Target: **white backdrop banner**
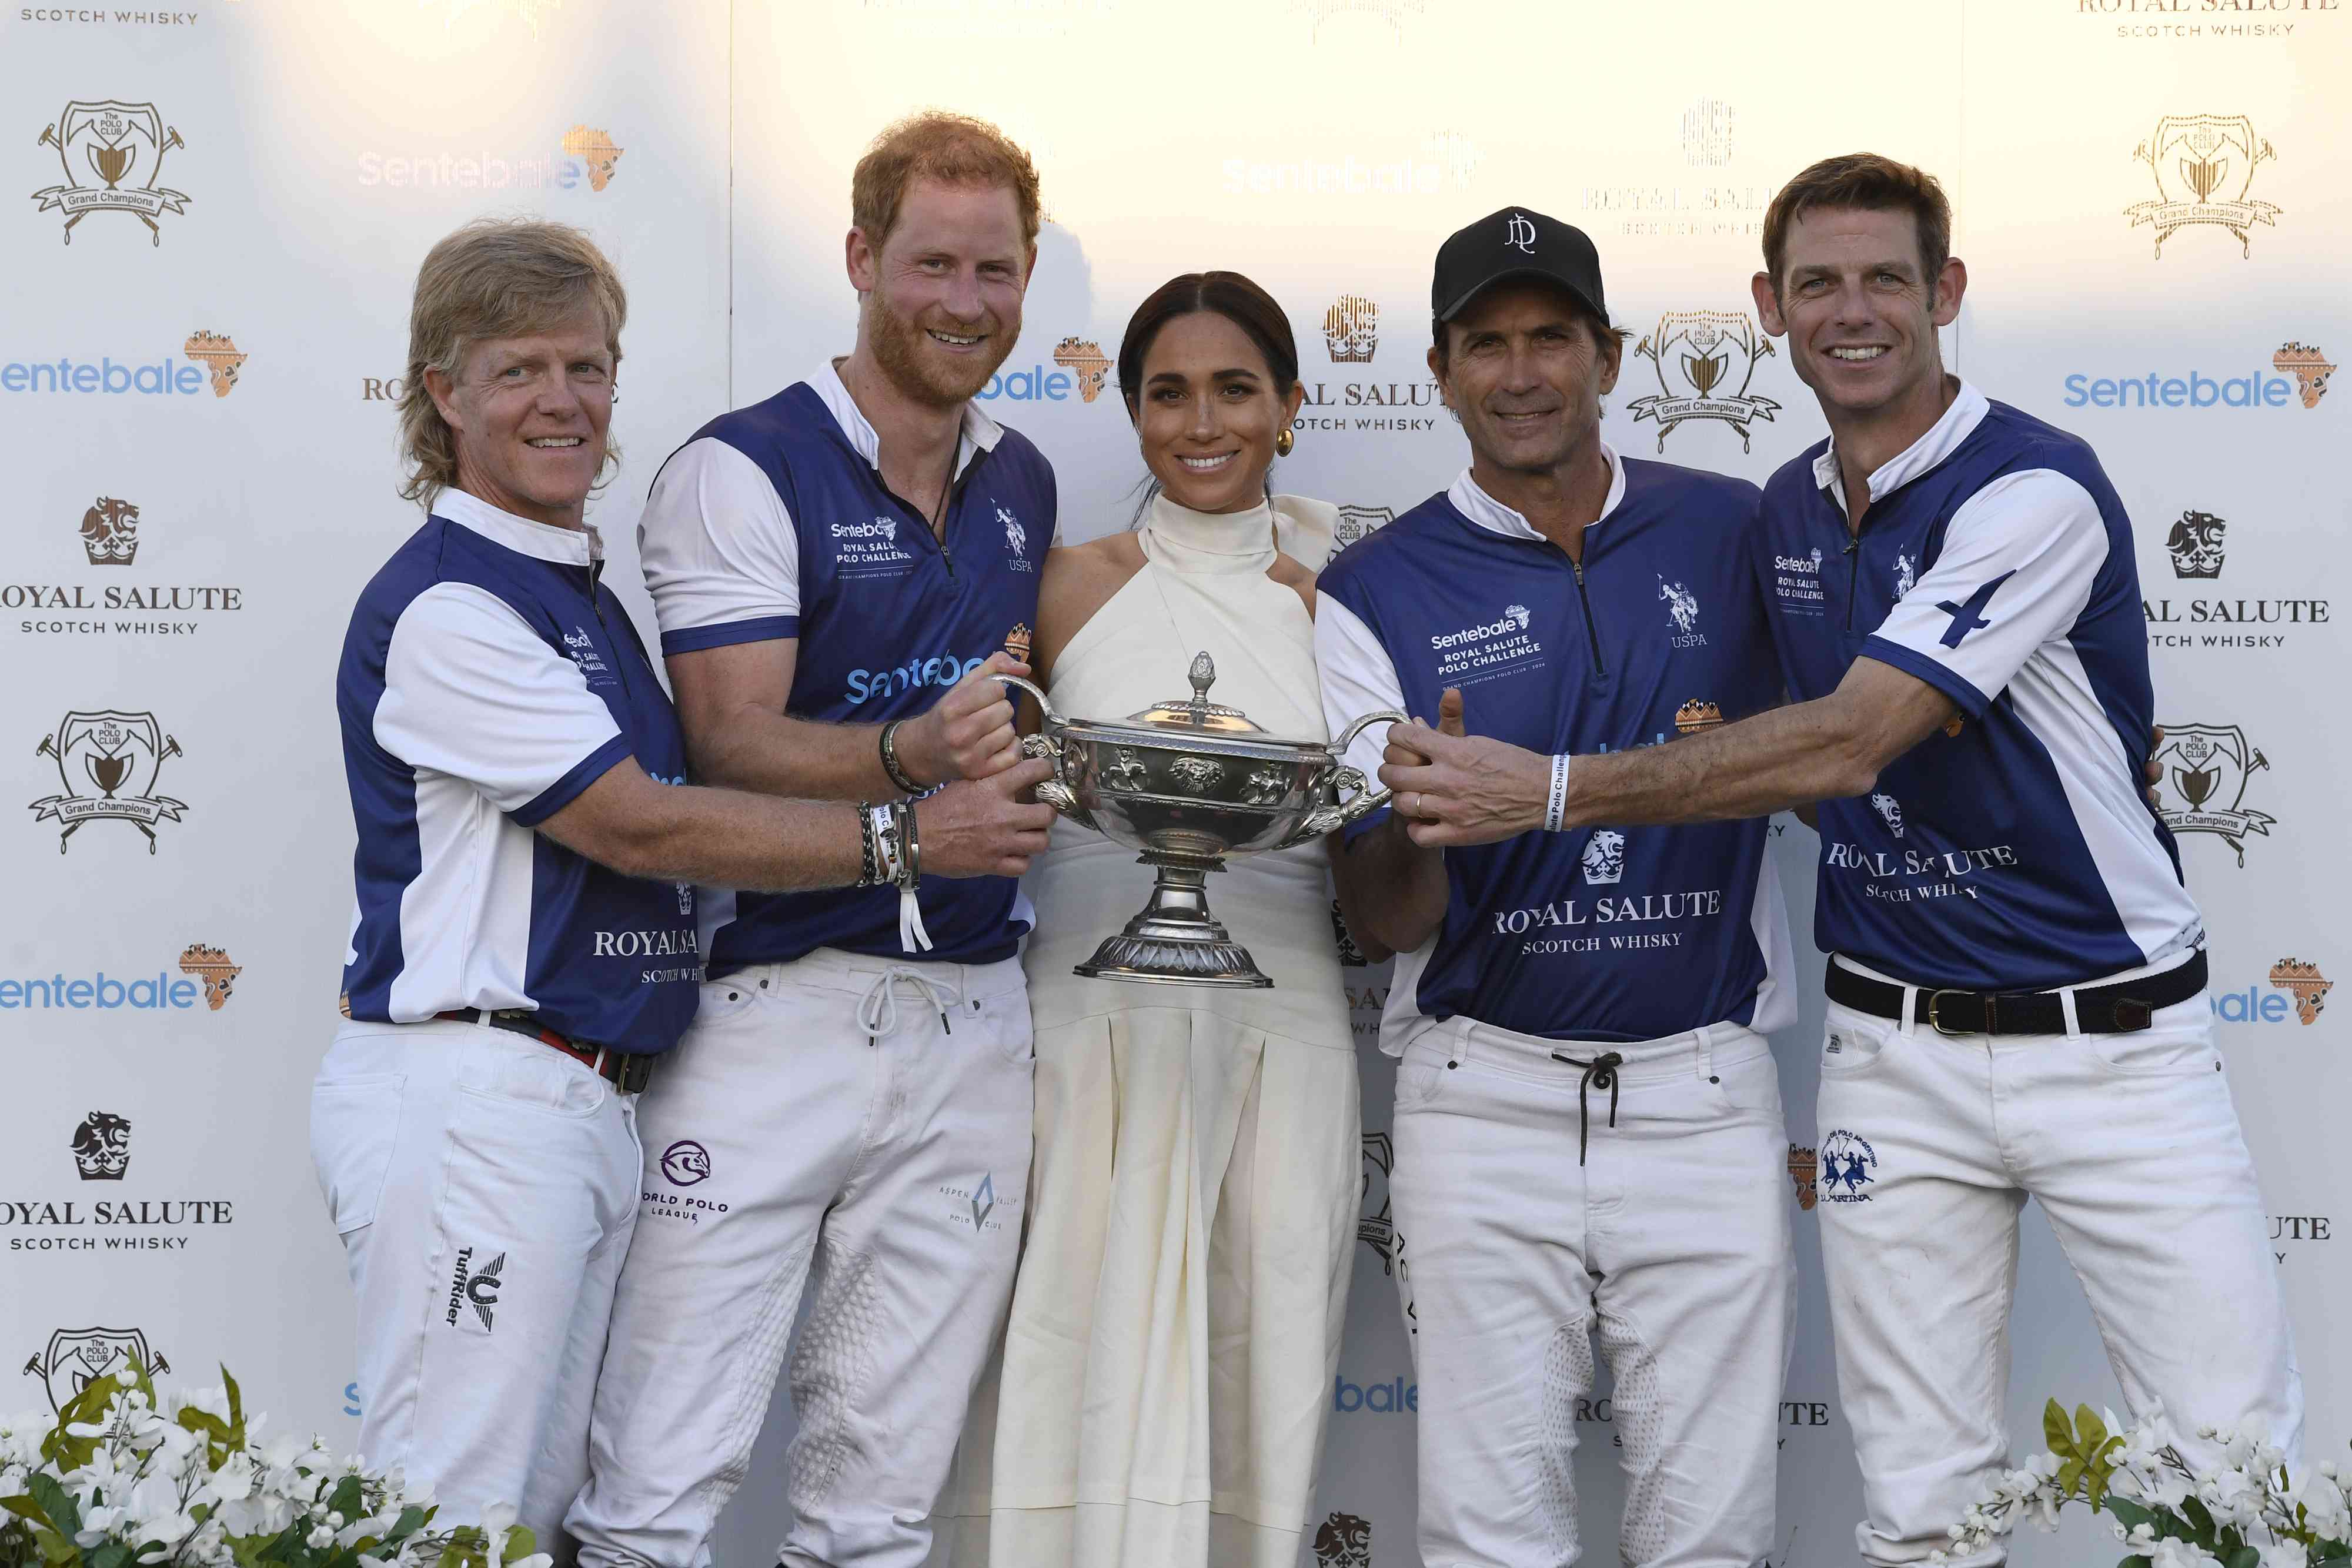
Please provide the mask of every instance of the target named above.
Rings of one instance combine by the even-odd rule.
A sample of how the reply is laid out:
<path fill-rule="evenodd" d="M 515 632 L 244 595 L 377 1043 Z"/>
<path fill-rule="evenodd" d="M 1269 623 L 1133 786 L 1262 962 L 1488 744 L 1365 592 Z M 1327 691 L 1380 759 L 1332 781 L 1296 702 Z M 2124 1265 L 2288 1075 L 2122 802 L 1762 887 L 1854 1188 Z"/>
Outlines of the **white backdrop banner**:
<path fill-rule="evenodd" d="M 1971 287 L 1946 353 L 1979 386 L 2091 440 L 2134 514 L 2165 745 L 2164 803 L 2210 930 L 2221 1042 L 2262 1177 L 2310 1398 L 2314 1452 L 2340 1451 L 2352 1425 L 2352 1362 L 2326 1306 L 2352 1268 L 2334 1243 L 2352 1163 L 2330 1128 L 2348 1079 L 2328 989 L 2347 961 L 2336 912 L 2348 836 L 2331 796 L 2351 751 L 2328 716 L 2347 652 L 2331 600 L 2352 559 L 2345 400 L 2327 382 L 2352 333 L 2343 293 L 2352 18 L 2335 0 L 1966 0 L 1924 8 L 1684 2 L 1670 8 L 1492 0 L 196 0 L 196 9 L 11 3 L 0 16 L 0 460 L 17 486 L 0 579 L 0 783 L 24 809 L 0 844 L 0 1032 L 12 1087 L 0 1112 L 0 1342 L 10 1407 L 41 1407 L 127 1350 L 201 1379 L 224 1361 L 280 1423 L 349 1444 L 357 1430 L 348 1289 L 307 1157 L 308 1083 L 334 1026 L 352 841 L 331 705 L 334 660 L 353 596 L 416 518 L 397 497 L 394 423 L 414 270 L 433 240 L 479 214 L 535 212 L 587 227 L 631 287 L 617 480 L 592 510 L 644 632 L 633 524 L 658 461 L 713 413 L 767 395 L 850 345 L 855 302 L 842 268 L 850 166 L 887 119 L 934 104 L 995 120 L 1035 153 L 1049 212 L 1022 339 L 986 397 L 1055 463 L 1065 543 L 1128 526 L 1143 474 L 1108 363 L 1134 305 L 1179 271 L 1243 270 L 1287 307 L 1308 390 L 1278 487 L 1337 502 L 1352 538 L 1444 486 L 1467 454 L 1426 370 L 1428 268 L 1446 233 L 1501 205 L 1537 206 L 1592 234 L 1628 348 L 1605 432 L 1621 451 L 1761 479 L 1824 432 L 1781 347 L 1758 331 L 1748 291 L 1769 193 L 1813 158 L 1868 147 L 1944 176 Z M 1307 1568 L 1402 1568 L 1411 1562 L 1415 1387 L 1386 1228 L 1390 1070 L 1370 1041 L 1388 974 L 1349 969 L 1366 1072 L 1362 1239 Z M 1811 1006 L 1780 1040 L 1801 1282 L 1798 1350 L 1783 1399 L 1780 1568 L 1850 1562 L 1860 1487 L 1832 1375 L 1813 1227 L 1819 956 L 1800 943 Z M 2095 1329 L 2045 1227 L 2029 1211 L 2019 1282 L 2011 1402 L 2028 1449 L 2043 1396 L 2120 1404 Z M 782 1396 L 715 1549 L 724 1563 L 772 1562 L 791 1415 Z M 1602 1552 L 1622 1490 L 1606 1383 L 1577 1415 L 1589 1551 Z M 1813 837 L 1784 818 L 1773 841 L 1799 930 L 1810 931 Z M 2105 1535 L 2082 1524 L 2018 1544 L 2025 1565 L 2104 1561 Z"/>

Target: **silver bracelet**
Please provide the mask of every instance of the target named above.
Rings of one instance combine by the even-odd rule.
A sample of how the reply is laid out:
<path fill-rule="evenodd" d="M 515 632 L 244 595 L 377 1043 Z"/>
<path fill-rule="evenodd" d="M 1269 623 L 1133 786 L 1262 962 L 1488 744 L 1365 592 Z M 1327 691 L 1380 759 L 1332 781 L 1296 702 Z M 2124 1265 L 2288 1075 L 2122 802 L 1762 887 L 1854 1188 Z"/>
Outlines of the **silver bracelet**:
<path fill-rule="evenodd" d="M 1564 752 L 1551 757 L 1549 789 L 1544 826 L 1546 831 L 1562 831 L 1566 811 L 1570 756 Z"/>
<path fill-rule="evenodd" d="M 925 792 L 925 787 L 915 782 L 907 775 L 898 760 L 895 747 L 895 733 L 906 720 L 897 719 L 885 723 L 880 728 L 878 743 L 879 755 L 885 772 L 893 785 L 909 796 L 919 795 Z"/>

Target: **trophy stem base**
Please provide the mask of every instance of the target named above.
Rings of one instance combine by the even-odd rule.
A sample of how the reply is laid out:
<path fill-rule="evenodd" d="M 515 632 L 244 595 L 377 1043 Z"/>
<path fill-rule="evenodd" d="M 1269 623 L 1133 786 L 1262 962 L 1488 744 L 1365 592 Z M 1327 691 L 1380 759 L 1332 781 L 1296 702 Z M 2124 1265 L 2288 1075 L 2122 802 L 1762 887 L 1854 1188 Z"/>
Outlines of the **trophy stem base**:
<path fill-rule="evenodd" d="M 1224 868 L 1215 861 L 1147 852 L 1139 862 L 1155 866 L 1157 875 L 1150 901 L 1118 934 L 1103 941 L 1088 962 L 1074 967 L 1078 976 L 1143 983 L 1255 988 L 1270 988 L 1275 983 L 1258 969 L 1250 955 L 1209 912 L 1205 895 L 1206 873 Z"/>

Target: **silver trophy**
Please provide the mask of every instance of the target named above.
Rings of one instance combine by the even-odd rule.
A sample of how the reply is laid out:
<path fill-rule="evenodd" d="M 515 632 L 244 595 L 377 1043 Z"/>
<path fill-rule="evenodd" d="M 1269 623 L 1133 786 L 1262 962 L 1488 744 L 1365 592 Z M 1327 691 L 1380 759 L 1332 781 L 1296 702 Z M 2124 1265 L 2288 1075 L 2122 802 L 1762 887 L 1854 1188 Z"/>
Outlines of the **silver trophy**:
<path fill-rule="evenodd" d="M 1056 777 L 1037 787 L 1037 797 L 1062 815 L 1133 850 L 1158 873 L 1150 900 L 1120 933 L 1104 939 L 1090 960 L 1075 967 L 1080 976 L 1163 984 L 1262 988 L 1274 985 L 1208 908 L 1205 880 L 1228 856 L 1289 848 L 1353 821 L 1386 804 L 1391 797 L 1342 758 L 1364 728 L 1406 718 L 1392 709 L 1363 715 L 1331 743 L 1286 740 L 1267 734 L 1239 711 L 1206 700 L 1216 674 L 1213 659 L 1202 651 L 1189 671 L 1193 697 L 1161 703 L 1120 721 L 1084 721 L 1056 714 L 1042 689 L 1020 677 L 999 677 L 1037 699 L 1045 731 L 1022 742 L 1025 754 L 1051 758 Z"/>

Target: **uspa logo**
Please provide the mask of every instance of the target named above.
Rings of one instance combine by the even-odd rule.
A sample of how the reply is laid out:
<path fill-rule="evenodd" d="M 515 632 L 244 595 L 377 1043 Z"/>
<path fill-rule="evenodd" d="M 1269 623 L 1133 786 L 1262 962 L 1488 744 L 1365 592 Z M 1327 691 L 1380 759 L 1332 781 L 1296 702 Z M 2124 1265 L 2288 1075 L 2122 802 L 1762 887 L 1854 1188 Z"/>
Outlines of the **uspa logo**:
<path fill-rule="evenodd" d="M 1810 1212 L 1816 1207 L 1819 1197 L 1817 1183 L 1819 1173 L 1819 1160 L 1815 1148 L 1791 1143 L 1788 1146 L 1786 1168 L 1793 1185 L 1795 1199 L 1801 1210 Z"/>
<path fill-rule="evenodd" d="M 129 1375 L 134 1364 L 150 1374 L 168 1374 L 172 1369 L 166 1358 L 152 1349 L 142 1329 L 89 1328 L 54 1331 L 44 1350 L 30 1357 L 22 1373 L 39 1379 L 54 1412 L 61 1413 L 91 1382 L 110 1375 Z"/>
<path fill-rule="evenodd" d="M 56 148 L 67 183 L 32 193 L 41 210 L 64 214 L 63 240 L 70 246 L 75 227 L 94 212 L 120 212 L 133 214 L 151 231 L 151 245 L 160 246 L 162 229 L 156 219 L 164 213 L 184 214 L 187 194 L 157 184 L 165 153 L 185 146 L 177 130 L 165 125 L 154 104 L 110 100 L 68 101 L 57 122 L 43 130 L 37 144 Z"/>
<path fill-rule="evenodd" d="M 2263 752 L 2250 744 L 2241 727 L 2201 724 L 2165 725 L 2165 739 L 2154 758 L 2163 768 L 2158 789 L 2160 816 L 2174 833 L 2208 832 L 2222 837 L 2236 853 L 2239 866 L 2244 865 L 2246 837 L 2267 834 L 2277 818 L 2243 805 L 2252 776 L 2270 767 Z"/>
<path fill-rule="evenodd" d="M 2215 515 L 2194 509 L 2186 509 L 2171 527 L 2166 547 L 2177 579 L 2218 579 L 2224 565 L 2226 520 Z"/>
<path fill-rule="evenodd" d="M 1873 1147 L 1865 1139 L 1847 1130 L 1838 1129 L 1828 1134 L 1820 1149 L 1822 1198 L 1828 1202 L 1843 1204 L 1870 1201 L 1873 1195 L 1865 1189 L 1876 1180 L 1873 1174 L 1881 1163 Z"/>
<path fill-rule="evenodd" d="M 121 1181 L 129 1168 L 131 1124 L 125 1118 L 102 1111 L 93 1111 L 75 1128 L 70 1148 L 81 1181 Z"/>
<path fill-rule="evenodd" d="M 1006 564 L 1012 570 L 1021 573 L 1034 573 L 1036 565 L 1026 554 L 1027 530 L 1010 507 L 1000 505 L 995 507 L 995 518 L 1002 524 L 1010 555 Z"/>
<path fill-rule="evenodd" d="M 1700 613 L 1700 604 L 1695 593 L 1683 583 L 1669 583 L 1661 576 L 1656 579 L 1659 588 L 1658 599 L 1666 606 L 1667 614 L 1676 634 L 1669 639 L 1672 646 L 1685 648 L 1706 645 L 1707 638 L 1696 630 Z"/>
<path fill-rule="evenodd" d="M 1695 419 L 1722 421 L 1740 434 L 1744 452 L 1749 449 L 1751 422 L 1770 421 L 1780 406 L 1776 401 L 1748 392 L 1758 361 L 1777 352 L 1746 313 L 1709 310 L 1667 311 L 1653 332 L 1641 340 L 1634 352 L 1652 361 L 1660 392 L 1633 400 L 1628 408 L 1635 422 L 1649 419 L 1658 422 L 1657 448 L 1663 453 L 1667 436 L 1683 423 Z"/>
<path fill-rule="evenodd" d="M 31 801 L 36 821 L 57 820 L 61 825 L 59 851 L 65 853 L 77 831 L 94 820 L 127 821 L 147 839 L 150 855 L 157 852 L 156 822 L 180 821 L 186 803 L 158 792 L 157 784 L 163 761 L 182 754 L 176 739 L 163 732 L 152 712 L 69 711 L 36 751 L 54 761 L 65 791 Z"/>
<path fill-rule="evenodd" d="M 1396 1242 L 1389 1183 L 1394 1162 L 1391 1136 L 1386 1132 L 1363 1133 L 1358 1238 L 1379 1256 L 1384 1276 L 1394 1274 Z"/>
<path fill-rule="evenodd" d="M 1372 1568 L 1372 1529 L 1370 1523 L 1361 1517 L 1334 1510 L 1318 1528 L 1313 1542 L 1317 1568 Z"/>
<path fill-rule="evenodd" d="M 1379 308 L 1373 301 L 1353 294 L 1340 294 L 1325 312 L 1322 331 L 1332 361 L 1342 363 L 1369 363 L 1376 354 L 1379 340 Z"/>
<path fill-rule="evenodd" d="M 2281 210 L 2273 204 L 2247 198 L 2258 164 L 2275 156 L 2269 141 L 2257 138 L 2248 116 L 2198 115 L 2160 117 L 2153 132 L 2136 148 L 2134 158 L 2149 165 L 2158 196 L 2124 208 L 2134 227 L 2146 224 L 2155 228 L 2154 255 L 2160 259 L 2166 241 L 2181 227 L 2220 226 L 2239 239 L 2242 256 L 2250 256 L 2250 230 L 2256 223 L 2273 226 Z"/>

